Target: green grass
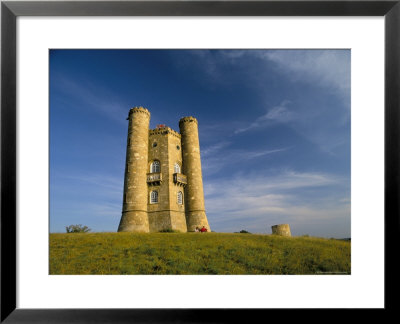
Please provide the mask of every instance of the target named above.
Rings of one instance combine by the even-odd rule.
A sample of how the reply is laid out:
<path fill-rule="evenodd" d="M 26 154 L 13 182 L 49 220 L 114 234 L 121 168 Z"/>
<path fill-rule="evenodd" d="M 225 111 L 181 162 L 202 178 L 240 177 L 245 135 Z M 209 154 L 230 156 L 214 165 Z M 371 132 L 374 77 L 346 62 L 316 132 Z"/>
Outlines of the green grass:
<path fill-rule="evenodd" d="M 350 258 L 351 242 L 345 241 L 308 237 L 293 237 L 289 238 L 270 235 L 215 233 L 153 233 L 149 234 L 127 233 L 75 233 L 71 234 L 50 234 L 50 274 L 190 274 L 194 275 L 205 274 L 312 274 L 342 273 L 350 274 Z"/>

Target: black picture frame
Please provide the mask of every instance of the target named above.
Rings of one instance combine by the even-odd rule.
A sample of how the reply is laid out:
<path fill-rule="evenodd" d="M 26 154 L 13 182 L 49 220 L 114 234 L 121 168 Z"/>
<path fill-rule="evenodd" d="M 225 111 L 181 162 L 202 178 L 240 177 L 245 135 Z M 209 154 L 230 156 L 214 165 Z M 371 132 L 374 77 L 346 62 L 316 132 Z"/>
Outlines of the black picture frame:
<path fill-rule="evenodd" d="M 385 185 L 385 302 L 384 312 L 396 308 L 396 295 L 399 280 L 395 270 L 395 259 L 399 252 L 390 252 L 391 248 L 396 248 L 396 240 L 399 236 L 400 223 L 399 216 L 400 205 L 399 184 L 400 147 L 399 142 L 400 110 L 400 0 L 388 1 L 328 1 L 321 0 L 309 1 L 263 0 L 259 1 L 91 1 L 1 1 L 1 243 L 1 322 L 10 323 L 125 323 L 172 322 L 177 323 L 214 322 L 235 322 L 242 316 L 255 319 L 266 316 L 265 312 L 277 310 L 259 309 L 212 309 L 201 312 L 206 315 L 199 318 L 195 309 L 16 309 L 16 189 L 16 112 L 16 20 L 18 16 L 384 16 L 385 22 Z"/>

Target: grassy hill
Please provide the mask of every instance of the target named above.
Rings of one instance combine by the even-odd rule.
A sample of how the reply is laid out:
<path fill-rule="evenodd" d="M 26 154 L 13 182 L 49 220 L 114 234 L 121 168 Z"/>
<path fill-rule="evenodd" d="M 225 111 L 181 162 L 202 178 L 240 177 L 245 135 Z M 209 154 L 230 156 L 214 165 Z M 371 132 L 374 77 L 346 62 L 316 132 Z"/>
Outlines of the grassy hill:
<path fill-rule="evenodd" d="M 72 233 L 68 234 L 50 234 L 50 274 L 196 274 L 329 274 L 333 273 L 350 274 L 351 254 L 351 242 L 338 240 L 307 237 L 294 237 L 290 238 L 270 235 L 215 233 L 153 233 L 149 234 L 127 233 Z"/>

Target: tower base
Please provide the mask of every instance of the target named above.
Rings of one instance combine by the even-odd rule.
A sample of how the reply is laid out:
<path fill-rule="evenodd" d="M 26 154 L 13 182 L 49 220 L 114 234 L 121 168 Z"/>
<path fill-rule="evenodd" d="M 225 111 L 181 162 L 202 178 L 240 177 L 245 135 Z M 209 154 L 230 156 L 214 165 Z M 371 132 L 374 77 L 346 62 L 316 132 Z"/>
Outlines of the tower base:
<path fill-rule="evenodd" d="M 211 229 L 208 223 L 207 217 L 206 216 L 205 211 L 193 211 L 189 212 L 186 212 L 187 231 L 190 232 L 194 232 L 197 226 L 200 230 L 203 226 L 208 230 L 206 231 L 211 232 Z"/>
<path fill-rule="evenodd" d="M 149 232 L 149 228 L 148 217 L 147 212 L 143 211 L 126 211 L 128 212 L 123 212 L 122 215 L 120 223 L 118 228 L 118 232 L 140 232 L 147 233 Z"/>
<path fill-rule="evenodd" d="M 184 212 L 175 211 L 171 210 L 164 211 L 157 211 L 148 213 L 149 221 L 149 232 L 159 232 L 163 230 L 170 229 L 181 232 L 187 232 L 186 220 Z"/>

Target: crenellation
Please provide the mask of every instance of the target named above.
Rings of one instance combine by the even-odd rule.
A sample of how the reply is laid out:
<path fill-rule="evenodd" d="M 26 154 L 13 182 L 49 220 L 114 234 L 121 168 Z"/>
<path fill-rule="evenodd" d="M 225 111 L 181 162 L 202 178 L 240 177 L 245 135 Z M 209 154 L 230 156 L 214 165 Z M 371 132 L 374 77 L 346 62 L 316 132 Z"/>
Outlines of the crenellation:
<path fill-rule="evenodd" d="M 179 138 L 181 138 L 181 134 L 174 130 L 168 127 L 164 127 L 162 128 L 158 128 L 149 130 L 149 136 L 164 134 L 170 134 Z"/>
<path fill-rule="evenodd" d="M 191 122 L 196 122 L 194 123 L 198 124 L 198 122 L 196 118 L 192 116 L 187 116 L 189 117 L 182 117 L 179 122 L 179 126 L 182 124 L 180 123 Z"/>

